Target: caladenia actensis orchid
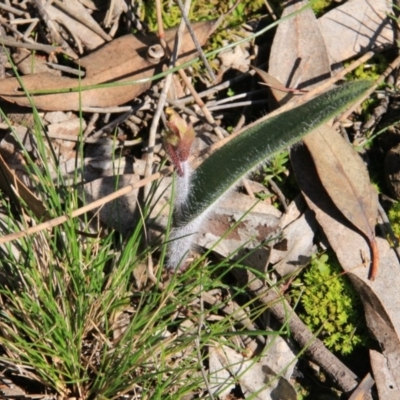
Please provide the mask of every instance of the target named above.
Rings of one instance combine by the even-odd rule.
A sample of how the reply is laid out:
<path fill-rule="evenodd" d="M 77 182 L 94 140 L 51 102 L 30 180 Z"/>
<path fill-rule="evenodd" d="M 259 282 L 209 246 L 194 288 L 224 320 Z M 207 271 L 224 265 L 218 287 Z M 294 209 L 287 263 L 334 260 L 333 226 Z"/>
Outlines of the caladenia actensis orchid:
<path fill-rule="evenodd" d="M 194 238 L 195 230 L 180 228 L 180 222 L 183 218 L 190 190 L 192 171 L 188 160 L 195 137 L 195 132 L 192 125 L 188 123 L 171 108 L 167 108 L 165 111 L 167 115 L 167 126 L 168 130 L 164 136 L 164 147 L 176 170 L 173 211 L 173 219 L 174 227 L 169 238 L 167 267 L 171 269 L 175 269 L 183 262 L 192 246 Z"/>
<path fill-rule="evenodd" d="M 188 161 L 190 151 L 194 138 L 193 127 L 171 110 L 168 110 L 169 119 L 168 123 L 169 131 L 165 138 L 165 147 L 176 168 L 177 175 L 176 182 L 174 210 L 174 227 L 169 238 L 168 257 L 167 265 L 171 269 L 180 269 L 184 266 L 186 258 L 206 217 L 226 194 L 240 183 L 245 176 L 279 152 L 297 142 L 305 135 L 337 115 L 363 96 L 373 86 L 373 82 L 365 81 L 346 83 L 320 95 L 297 107 L 272 117 L 266 116 L 248 126 L 238 135 L 212 154 L 192 174 Z"/>

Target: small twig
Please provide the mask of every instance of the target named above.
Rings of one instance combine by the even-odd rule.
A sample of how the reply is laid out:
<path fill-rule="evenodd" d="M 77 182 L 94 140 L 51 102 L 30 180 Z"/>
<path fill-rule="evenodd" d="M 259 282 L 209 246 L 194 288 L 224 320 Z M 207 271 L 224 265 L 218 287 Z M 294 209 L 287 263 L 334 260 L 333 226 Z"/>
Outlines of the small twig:
<path fill-rule="evenodd" d="M 133 110 L 131 106 L 122 106 L 118 107 L 83 107 L 81 108 L 82 112 L 97 113 L 107 114 L 111 113 L 132 112 Z"/>
<path fill-rule="evenodd" d="M 0 45 L 5 46 L 19 48 L 24 48 L 32 50 L 41 51 L 48 53 L 61 52 L 64 50 L 60 47 L 55 47 L 50 45 L 46 45 L 38 43 L 30 43 L 32 42 L 26 43 L 17 41 L 14 39 L 7 36 L 6 37 L 2 36 L 0 36 Z"/>
<path fill-rule="evenodd" d="M 203 113 L 208 123 L 210 123 L 213 127 L 216 134 L 219 138 L 219 139 L 223 139 L 224 137 L 222 129 L 218 126 L 216 124 L 214 119 L 206 105 L 198 95 L 197 92 L 192 85 L 183 69 L 181 69 L 178 71 L 182 79 L 192 95 L 197 105 L 199 105 L 199 106 Z M 178 62 L 177 65 L 179 65 Z"/>
<path fill-rule="evenodd" d="M 249 71 L 248 73 L 242 74 L 232 79 L 228 80 L 197 94 L 200 98 L 206 97 L 211 95 L 216 92 L 226 89 L 230 87 L 234 84 L 239 82 L 244 79 L 249 77 L 255 74 L 255 71 Z M 185 97 L 174 101 L 177 103 L 181 103 L 185 104 L 186 103 L 192 102 L 194 101 L 193 96 L 187 96 Z"/>
<path fill-rule="evenodd" d="M 275 183 L 273 179 L 269 179 L 268 182 L 271 186 L 274 192 L 278 197 L 284 209 L 285 213 L 289 212 L 288 211 L 288 207 L 286 201 L 286 199 L 284 195 L 277 184 Z"/>
<path fill-rule="evenodd" d="M 354 112 L 366 98 L 369 98 L 372 93 L 376 90 L 377 86 L 378 86 L 384 82 L 385 80 L 393 71 L 395 69 L 400 65 L 400 56 L 398 56 L 395 60 L 391 62 L 384 72 L 382 74 L 377 80 L 374 86 L 367 91 L 364 95 L 363 98 L 358 101 L 351 106 L 346 112 L 342 114 L 340 120 L 345 120 Z M 371 54 L 372 57 L 376 53 L 371 51 L 366 54 L 367 55 Z"/>
<path fill-rule="evenodd" d="M 297 342 L 302 349 L 305 349 L 305 353 L 309 358 L 323 369 L 337 384 L 345 393 L 351 392 L 357 385 L 357 376 L 325 347 L 321 340 L 317 339 L 315 336 L 296 314 L 284 297 L 282 297 L 277 288 L 268 287 L 250 271 L 245 271 L 236 269 L 234 272 L 240 284 L 244 286 L 263 304 L 269 307 L 271 311 L 280 324 L 287 326 L 291 333 L 291 337 Z"/>
<path fill-rule="evenodd" d="M 100 115 L 99 113 L 93 113 L 91 117 L 90 118 L 89 123 L 88 123 L 86 128 L 83 133 L 83 139 L 85 139 L 94 131 L 95 127 L 95 125 Z"/>
<path fill-rule="evenodd" d="M 64 3 L 58 0 L 52 0 L 53 4 L 55 4 L 59 9 L 63 11 L 71 17 L 81 23 L 88 28 L 98 35 L 106 41 L 110 41 L 113 39 L 107 33 L 103 31 L 99 25 L 91 18 L 84 14 L 81 15 L 79 12 L 75 12 L 73 8 L 71 10 L 71 6 L 68 5 L 68 2 Z"/>
<path fill-rule="evenodd" d="M 168 167 L 150 176 L 130 185 L 128 185 L 118 190 L 113 193 L 73 211 L 68 215 L 64 215 L 50 220 L 29 228 L 23 231 L 17 232 L 1 237 L 0 238 L 0 244 L 5 243 L 25 237 L 39 232 L 43 230 L 50 229 L 60 225 L 66 222 L 72 218 L 75 218 L 116 199 L 136 189 L 143 187 L 156 180 L 171 173 L 173 169 L 172 167 Z"/>
<path fill-rule="evenodd" d="M 231 103 L 237 100 L 242 99 L 247 97 L 251 97 L 257 94 L 261 94 L 264 93 L 265 95 L 266 90 L 260 89 L 259 89 L 247 92 L 238 94 L 233 96 L 229 96 L 220 100 L 215 101 L 211 101 L 207 104 L 209 108 L 221 105 L 228 103 Z"/>
<path fill-rule="evenodd" d="M 161 45 L 165 50 L 167 47 L 165 40 L 165 34 L 163 25 L 162 20 L 162 6 L 161 1 L 157 0 L 155 1 L 156 7 L 156 16 L 158 27 L 158 33 Z"/>
<path fill-rule="evenodd" d="M 398 259 L 400 262 L 400 253 L 399 240 L 394 233 L 391 224 L 387 215 L 384 209 L 380 203 L 379 201 L 378 204 L 378 222 L 384 237 L 385 237 L 389 236 Z"/>
<path fill-rule="evenodd" d="M 82 78 L 85 76 L 85 71 L 75 68 L 62 65 L 50 62 L 46 62 L 46 64 L 56 70 L 57 70 L 68 73 L 72 75 L 75 75 Z"/>
<path fill-rule="evenodd" d="M 2 9 L 6 11 L 16 15 L 18 16 L 22 16 L 26 13 L 24 11 L 20 10 L 8 5 L 1 3 L 0 4 L 0 9 Z"/>
<path fill-rule="evenodd" d="M 59 33 L 54 23 L 49 16 L 47 11 L 45 7 L 40 0 L 32 0 L 33 5 L 35 6 L 38 12 L 49 30 L 52 41 L 60 45 L 63 49 L 69 55 L 75 59 L 79 58 L 78 57 L 68 44 L 62 37 Z"/>
<path fill-rule="evenodd" d="M 201 60 L 205 66 L 208 73 L 212 82 L 216 79 L 211 67 L 210 66 L 208 61 L 205 56 L 192 28 L 189 20 L 187 16 L 182 3 L 181 0 L 176 0 L 177 5 L 180 9 L 182 17 L 184 20 L 186 24 L 186 26 L 190 34 L 196 49 L 198 53 Z"/>
<path fill-rule="evenodd" d="M 271 16 L 271 17 L 275 22 L 278 18 L 275 13 L 273 9 L 270 5 L 268 1 L 265 1 L 265 4 L 268 11 Z"/>
<path fill-rule="evenodd" d="M 148 146 L 148 151 L 146 160 L 145 177 L 149 176 L 152 172 L 154 155 L 154 150 L 156 139 L 156 135 L 161 114 L 166 102 L 168 92 L 172 82 L 173 74 L 168 74 L 165 79 L 164 86 L 160 95 L 156 110 L 154 114 L 149 133 Z M 177 32 L 173 53 L 169 64 L 169 68 L 174 68 L 179 52 L 183 33 L 185 26 L 184 20 L 182 19 Z M 160 40 L 164 32 L 161 28 L 162 24 L 162 19 L 158 21 Z M 144 197 L 146 198 L 150 191 L 150 184 L 144 188 Z M 190 9 L 190 0 L 187 0 L 185 6 L 186 11 Z M 159 7 L 161 11 L 161 5 L 156 6 Z M 158 4 L 159 0 L 155 3 Z"/>
<path fill-rule="evenodd" d="M 128 118 L 131 116 L 132 112 L 133 112 L 132 107 L 129 107 L 129 108 L 125 113 L 114 119 L 114 120 L 103 126 L 97 131 L 91 135 L 91 139 L 97 139 L 106 132 L 111 130 L 115 128 L 115 127 L 123 122 Z"/>
<path fill-rule="evenodd" d="M 228 104 L 212 106 L 213 107 L 208 107 L 208 110 L 212 111 L 216 111 L 238 107 L 242 107 L 251 106 L 259 104 L 263 104 L 269 101 L 267 100 L 248 100 L 250 101 L 246 101 Z"/>
<path fill-rule="evenodd" d="M 0 79 L 4 79 L 6 76 L 6 66 L 8 59 L 6 49 L 2 46 L 0 46 Z M 3 28 L 0 23 L 0 37 L 4 36 L 5 34 L 4 28 Z M 5 129 L 7 128 L 3 128 L 1 129 Z"/>
<path fill-rule="evenodd" d="M 46 133 L 46 135 L 41 135 L 44 137 L 48 137 L 52 139 L 62 140 L 76 142 L 90 143 L 101 144 L 107 144 L 114 141 L 119 142 L 124 146 L 134 146 L 143 143 L 143 139 L 124 140 L 120 140 L 117 138 L 113 139 L 108 137 L 100 138 L 94 138 L 90 137 L 86 138 L 82 138 L 79 136 L 73 136 L 66 134 L 50 133 Z"/>
<path fill-rule="evenodd" d="M 217 20 L 213 26 L 212 30 L 210 34 L 213 34 L 219 27 L 222 23 L 225 18 L 234 11 L 241 2 L 241 0 L 236 0 L 236 1 L 233 5 L 226 13 L 221 15 Z"/>
<path fill-rule="evenodd" d="M 35 23 L 35 26 L 39 21 L 39 19 L 37 18 L 27 18 L 25 19 L 16 19 L 10 22 L 11 25 L 22 25 L 30 23 Z"/>
<path fill-rule="evenodd" d="M 201 284 L 200 287 L 200 291 L 199 289 L 200 295 L 200 313 L 198 321 L 198 334 L 195 340 L 197 355 L 202 376 L 207 389 L 209 395 L 212 400 L 214 400 L 215 399 L 212 392 L 202 361 L 201 351 L 200 346 L 200 340 L 202 328 L 204 324 L 204 305 L 203 298 L 201 295 L 202 291 L 203 293 L 203 288 Z"/>

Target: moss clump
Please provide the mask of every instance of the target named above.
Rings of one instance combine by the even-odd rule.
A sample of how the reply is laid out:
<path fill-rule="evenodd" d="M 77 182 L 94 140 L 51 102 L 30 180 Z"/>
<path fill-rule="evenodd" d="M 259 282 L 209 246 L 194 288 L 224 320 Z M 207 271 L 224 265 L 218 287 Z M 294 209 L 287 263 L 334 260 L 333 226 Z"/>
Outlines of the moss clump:
<path fill-rule="evenodd" d="M 399 240 L 400 236 L 400 202 L 396 202 L 389 211 L 388 213 L 388 217 L 391 224 L 392 229 L 395 235 Z"/>
<path fill-rule="evenodd" d="M 302 306 L 300 317 L 313 332 L 321 331 L 321 339 L 328 348 L 343 355 L 351 353 L 354 347 L 366 344 L 368 337 L 361 302 L 346 276 L 340 274 L 342 270 L 334 255 L 323 254 L 317 256 L 312 259 L 310 268 L 302 274 L 301 278 L 294 282 L 300 286 L 294 290 L 294 294 L 300 297 L 300 302 Z"/>
<path fill-rule="evenodd" d="M 311 6 L 315 14 L 318 16 L 322 15 L 328 7 L 332 6 L 332 2 L 334 4 L 332 0 L 314 0 Z"/>

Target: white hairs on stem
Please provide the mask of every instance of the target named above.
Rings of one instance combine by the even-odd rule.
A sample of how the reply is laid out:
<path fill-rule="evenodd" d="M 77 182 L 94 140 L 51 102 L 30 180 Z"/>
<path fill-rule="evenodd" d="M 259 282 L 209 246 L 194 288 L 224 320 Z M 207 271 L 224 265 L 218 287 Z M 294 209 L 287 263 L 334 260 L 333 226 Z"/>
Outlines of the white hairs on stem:
<path fill-rule="evenodd" d="M 180 221 L 185 209 L 191 187 L 191 181 L 192 171 L 188 162 L 188 161 L 181 162 L 182 175 L 177 175 L 175 183 L 174 216 L 174 223 L 176 226 L 172 231 L 169 237 L 170 242 L 168 246 L 167 257 L 167 268 L 175 270 L 183 267 L 188 254 L 193 246 L 195 239 L 204 218 L 204 215 L 197 217 L 188 224 L 179 226 Z"/>

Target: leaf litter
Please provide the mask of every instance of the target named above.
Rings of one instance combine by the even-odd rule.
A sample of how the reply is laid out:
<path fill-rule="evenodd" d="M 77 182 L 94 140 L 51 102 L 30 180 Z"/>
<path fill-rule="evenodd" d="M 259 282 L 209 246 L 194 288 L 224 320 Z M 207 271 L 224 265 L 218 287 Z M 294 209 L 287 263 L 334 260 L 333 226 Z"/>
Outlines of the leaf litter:
<path fill-rule="evenodd" d="M 316 168 L 307 178 L 319 179 L 333 204 L 323 211 L 313 204 L 302 184 L 304 165 L 292 160 L 298 181 L 310 207 L 344 268 L 362 295 L 368 322 L 373 334 L 385 349 L 381 353 L 371 354 L 371 365 L 380 396 L 394 395 L 386 382 L 378 377 L 377 365 L 385 365 L 383 375 L 400 388 L 400 382 L 394 367 L 398 356 L 398 326 L 395 309 L 398 264 L 385 240 L 378 237 L 376 241 L 380 251 L 380 271 L 374 284 L 366 279 L 369 262 L 365 257 L 373 240 L 377 208 L 375 195 L 372 191 L 364 165 L 346 142 L 333 135 L 332 128 L 324 127 L 323 140 L 317 139 L 321 132 L 305 142 L 312 155 Z M 55 29 L 48 27 L 56 44 L 74 59 L 81 55 L 78 64 L 86 74 L 83 79 L 62 76 L 35 54 L 28 55 L 23 49 L 12 55 L 18 67 L 18 55 L 26 58 L 23 81 L 29 90 L 63 89 L 108 82 L 124 82 L 152 76 L 156 68 L 143 55 L 142 50 L 157 42 L 154 38 L 146 37 L 143 42 L 130 35 L 114 38 L 120 20 L 128 11 L 124 2 L 112 2 L 114 9 L 108 9 L 104 28 L 92 16 L 86 2 L 75 1 L 70 3 L 56 2 L 54 6 L 47 2 L 40 15 L 56 22 Z M 326 14 L 318 22 L 323 35 L 318 35 L 312 11 L 303 12 L 287 23 L 280 24 L 274 37 L 270 59 L 269 74 L 285 87 L 304 89 L 330 75 L 330 65 L 358 55 L 367 48 L 359 38 L 366 39 L 371 46 L 393 43 L 393 31 L 386 18 L 387 5 L 377 4 L 375 9 L 366 1 L 351 0 Z M 255 201 L 247 195 L 237 193 L 221 205 L 199 243 L 204 248 L 211 248 L 226 258 L 241 245 L 246 253 L 267 238 L 274 237 L 272 244 L 247 260 L 253 266 L 264 271 L 269 265 L 276 269 L 280 277 L 297 272 L 314 251 L 315 224 L 311 215 L 291 203 L 289 209 L 296 210 L 282 216 L 272 205 L 261 203 L 255 206 L 244 220 L 239 218 Z M 280 338 L 277 354 L 283 358 L 275 366 L 271 360 L 255 363 L 228 347 L 223 350 L 223 359 L 213 346 L 209 346 L 210 360 L 219 359 L 217 367 L 210 365 L 210 370 L 219 371 L 231 385 L 221 398 L 225 398 L 239 381 L 244 398 L 259 391 L 268 379 L 277 383 L 259 398 L 274 398 L 271 391 L 283 398 L 296 398 L 289 373 L 284 377 L 275 379 L 279 371 L 295 359 L 295 354 L 281 350 L 286 342 Z M 39 110 L 63 112 L 64 116 L 57 122 L 48 118 L 46 130 L 54 136 L 66 134 L 77 137 L 76 118 L 67 117 L 68 112 L 93 107 L 106 110 L 94 110 L 104 123 L 113 114 L 107 114 L 107 107 L 117 107 L 133 101 L 148 89 L 152 83 L 141 83 L 134 86 L 115 87 L 72 93 L 34 95 L 34 101 Z M 88 173 L 89 181 L 85 185 L 86 195 L 90 201 L 98 199 L 122 186 L 140 180 L 140 175 L 121 169 L 120 178 L 112 177 L 115 166 L 108 170 Z M 135 219 L 138 191 L 134 191 L 122 200 L 126 204 L 127 210 L 115 204 L 100 211 L 100 218 L 106 225 L 127 234 Z M 109 135 L 102 136 L 103 144 L 95 144 L 91 162 L 113 159 L 112 166 L 121 163 L 124 167 L 124 145 L 127 129 L 116 124 L 117 141 Z M 10 189 L 10 181 L 17 185 L 17 192 L 31 208 L 43 215 L 43 204 L 32 183 L 22 184 L 2 159 L 3 169 L 7 178 L 4 186 Z M 0 97 L 18 105 L 30 107 L 30 103 L 21 92 L 20 83 L 10 76 L 0 86 Z M 130 106 L 125 123 L 132 131 L 140 132 L 149 121 L 149 116 L 145 109 L 135 114 Z M 73 141 L 63 138 L 52 140 L 53 146 L 57 146 L 62 163 L 75 159 Z M 249 51 L 248 46 L 236 55 L 242 59 L 237 66 L 232 59 L 222 57 L 222 68 L 234 67 L 244 72 L 248 71 Z M 345 174 L 332 174 L 332 166 L 323 161 L 333 161 L 326 151 L 326 139 L 335 146 L 333 153 L 340 157 L 339 164 Z M 155 220 L 165 228 L 168 209 L 157 202 L 160 211 L 153 214 Z M 335 42 L 335 48 L 328 40 L 335 37 L 331 23 L 344 29 L 337 34 L 343 37 L 351 32 L 354 37 Z M 350 4 L 352 18 L 362 22 L 357 33 L 343 18 L 348 17 Z M 210 24 L 202 24 L 197 32 L 200 43 L 204 44 Z M 78 20 L 71 15 L 71 7 L 80 7 L 83 18 Z M 353 186 L 353 197 L 358 206 L 354 207 L 343 179 Z M 238 222 L 237 227 L 215 247 L 213 243 Z M 248 367 L 250 382 L 234 364 Z M 166 179 L 162 196 L 166 201 L 170 196 Z M 321 193 L 321 186 L 313 185 L 312 194 Z M 183 42 L 193 49 L 191 40 L 185 35 Z M 74 169 L 66 167 L 63 173 L 67 175 Z M 158 149 L 157 160 L 161 160 L 163 154 Z M 173 33 L 167 39 L 172 47 Z M 38 65 L 43 65 L 44 72 L 39 72 Z M 14 114 L 7 113 L 14 124 Z M 14 392 L 11 396 L 25 396 Z M 385 357 L 386 365 L 378 354 Z M 43 113 L 44 121 L 49 113 Z M 125 51 L 129 47 L 133 53 Z"/>
<path fill-rule="evenodd" d="M 309 153 L 307 157 L 305 148 L 299 147 L 292 150 L 291 158 L 297 179 L 310 208 L 316 213 L 316 218 L 345 271 L 350 278 L 363 301 L 367 323 L 376 340 L 386 349 L 385 341 L 391 340 L 390 351 L 382 350 L 388 362 L 388 372 L 396 382 L 397 370 L 394 360 L 399 358 L 398 335 L 395 327 L 398 320 L 395 293 L 387 296 L 387 287 L 396 287 L 394 281 L 400 276 L 400 266 L 397 259 L 385 240 L 375 237 L 375 228 L 378 210 L 377 195 L 371 185 L 369 175 L 362 159 L 334 129 L 327 125 L 320 128 L 306 137 L 303 142 Z M 371 23 L 380 25 L 378 32 L 383 32 L 371 46 L 385 44 L 390 40 L 391 31 L 385 18 L 375 19 L 378 15 L 382 15 L 380 10 L 370 10 L 370 4 L 366 2 L 351 1 L 325 15 L 319 25 L 312 13 L 300 13 L 290 26 L 297 33 L 296 40 L 293 44 L 293 58 L 281 57 L 279 52 L 272 48 L 269 73 L 286 83 L 290 74 L 285 74 L 282 63 L 295 66 L 299 76 L 295 86 L 308 88 L 308 83 L 320 79 L 321 75 L 330 75 L 330 60 L 321 70 L 321 59 L 326 59 L 332 48 L 330 44 L 333 37 L 331 22 L 344 29 L 347 23 L 338 16 L 343 14 L 349 19 L 367 18 Z M 367 27 L 360 23 L 360 30 L 348 29 L 354 35 L 362 37 Z M 340 57 L 336 53 L 334 57 L 335 62 L 344 60 L 355 54 L 345 53 Z M 359 234 L 340 217 L 339 212 L 364 235 Z M 296 51 L 302 39 L 308 43 L 308 47 L 301 46 L 302 53 Z M 386 387 L 386 383 L 380 380 L 376 382 L 379 391 Z M 400 392 L 394 388 L 390 398 L 395 398 Z M 374 7 L 386 6 L 386 2 L 376 3 Z M 369 12 L 374 13 L 374 19 L 368 18 Z M 286 11 L 290 12 L 301 4 L 298 4 Z M 324 35 L 329 36 L 329 40 L 321 40 Z M 368 278 L 372 280 L 379 278 L 374 285 Z M 367 12 L 356 12 L 364 9 L 368 8 Z M 309 30 L 313 30 L 314 34 L 310 37 Z M 368 274 L 366 266 L 372 268 Z M 367 250 L 365 239 L 370 246 Z M 378 275 L 378 263 L 381 269 Z M 347 36 L 346 31 L 340 36 Z M 304 77 L 300 74 L 305 70 Z M 321 29 L 322 35 L 317 34 Z M 396 389 L 400 387 L 397 382 Z M 389 256 L 391 261 L 386 261 Z M 284 26 L 284 22 L 278 29 Z"/>

